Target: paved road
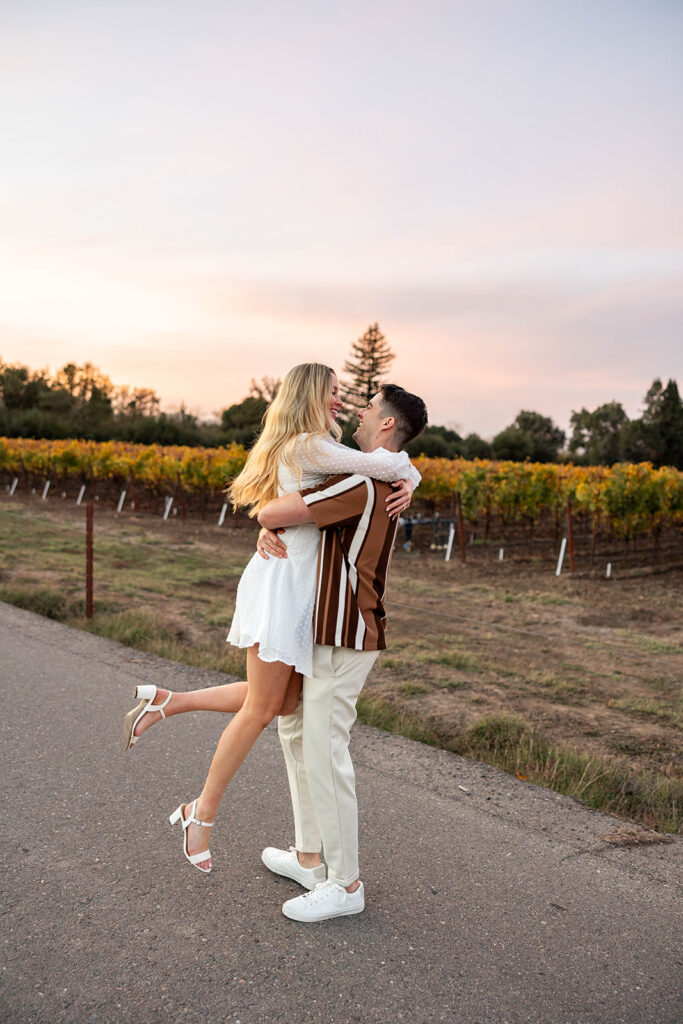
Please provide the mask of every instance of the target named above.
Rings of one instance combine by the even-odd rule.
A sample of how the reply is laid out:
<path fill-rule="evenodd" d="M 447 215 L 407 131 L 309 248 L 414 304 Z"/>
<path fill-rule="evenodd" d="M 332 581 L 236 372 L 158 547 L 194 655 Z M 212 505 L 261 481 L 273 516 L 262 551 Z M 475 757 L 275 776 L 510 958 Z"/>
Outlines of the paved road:
<path fill-rule="evenodd" d="M 0 604 L 0 679 L 4 695 L 2 729 L 3 812 L 2 871 L 3 904 L 2 1019 L 14 1022 L 185 1022 L 331 1024 L 389 1022 L 475 1024 L 667 1024 L 681 1019 L 676 889 L 681 843 L 617 850 L 599 839 L 623 823 L 482 765 L 359 725 L 352 740 L 361 810 L 362 863 L 368 901 L 364 915 L 315 925 L 296 924 L 280 914 L 281 903 L 300 891 L 295 883 L 269 875 L 259 860 L 262 846 L 291 842 L 287 787 L 276 732 L 268 729 L 230 789 L 212 837 L 215 869 L 204 877 L 187 865 L 167 816 L 177 803 L 196 794 L 224 719 L 206 714 L 187 715 L 155 727 L 125 756 L 119 745 L 120 722 L 135 682 L 155 682 L 179 689 L 221 681 L 220 675 L 175 665 Z"/>

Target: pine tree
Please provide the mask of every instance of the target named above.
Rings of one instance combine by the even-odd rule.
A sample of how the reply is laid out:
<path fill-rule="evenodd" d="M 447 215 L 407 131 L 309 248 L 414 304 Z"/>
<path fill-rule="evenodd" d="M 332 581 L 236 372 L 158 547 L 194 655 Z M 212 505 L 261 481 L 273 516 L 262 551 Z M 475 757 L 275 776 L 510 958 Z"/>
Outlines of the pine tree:
<path fill-rule="evenodd" d="M 343 372 L 352 378 L 350 382 L 342 382 L 342 394 L 349 414 L 365 407 L 379 389 L 382 380 L 395 356 L 377 323 L 370 326 L 362 337 L 351 345 L 351 356 L 343 365 Z"/>
<path fill-rule="evenodd" d="M 642 420 L 644 437 L 649 449 L 649 458 L 656 466 L 669 465 L 679 468 L 683 468 L 683 404 L 678 391 L 677 382 L 673 379 L 669 380 L 666 387 L 662 386 L 661 380 L 656 378 L 644 398 L 644 410 Z"/>

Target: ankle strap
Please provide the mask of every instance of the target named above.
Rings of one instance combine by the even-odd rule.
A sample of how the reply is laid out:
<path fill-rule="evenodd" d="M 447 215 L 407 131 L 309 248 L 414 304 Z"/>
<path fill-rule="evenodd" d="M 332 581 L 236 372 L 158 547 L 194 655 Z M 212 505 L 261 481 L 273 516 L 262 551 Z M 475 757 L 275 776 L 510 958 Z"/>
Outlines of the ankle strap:
<path fill-rule="evenodd" d="M 152 710 L 159 711 L 163 719 L 167 718 L 164 711 L 165 706 L 169 703 L 173 694 L 171 690 L 169 693 L 165 699 L 161 704 L 157 705 L 150 705 L 147 710 L 152 711 Z"/>
<path fill-rule="evenodd" d="M 207 823 L 209 822 L 204 822 L 195 817 L 195 813 L 197 800 L 195 799 L 192 804 L 190 814 L 188 818 L 184 820 L 183 824 L 186 828 L 190 824 L 195 824 L 204 827 L 212 827 L 215 822 Z"/>

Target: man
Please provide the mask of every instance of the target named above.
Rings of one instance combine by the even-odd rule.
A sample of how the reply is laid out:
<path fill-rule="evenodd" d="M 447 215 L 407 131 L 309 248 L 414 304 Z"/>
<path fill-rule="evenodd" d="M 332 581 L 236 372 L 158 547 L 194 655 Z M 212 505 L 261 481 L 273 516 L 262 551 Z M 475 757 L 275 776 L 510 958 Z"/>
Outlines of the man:
<path fill-rule="evenodd" d="M 286 851 L 268 847 L 261 857 L 273 872 L 295 879 L 310 892 L 285 902 L 282 913 L 295 920 L 309 922 L 358 913 L 364 909 L 364 887 L 359 878 L 357 808 L 353 767 L 348 748 L 351 728 L 355 720 L 357 699 L 380 650 L 385 649 L 383 601 L 397 517 L 390 518 L 385 508 L 392 495 L 391 486 L 359 475 L 331 477 L 319 486 L 274 499 L 261 510 L 258 518 L 263 528 L 258 550 L 281 557 L 287 549 L 272 530 L 313 521 L 321 530 L 314 626 L 313 676 L 304 678 L 302 698 L 295 713 L 279 718 L 279 733 L 286 763 L 295 820 L 295 848 Z M 362 451 L 369 452 L 381 447 L 394 451 L 419 434 L 428 421 L 423 400 L 395 385 L 385 385 L 361 413 L 354 437 Z M 321 840 L 327 864 L 327 877 L 320 856 Z"/>

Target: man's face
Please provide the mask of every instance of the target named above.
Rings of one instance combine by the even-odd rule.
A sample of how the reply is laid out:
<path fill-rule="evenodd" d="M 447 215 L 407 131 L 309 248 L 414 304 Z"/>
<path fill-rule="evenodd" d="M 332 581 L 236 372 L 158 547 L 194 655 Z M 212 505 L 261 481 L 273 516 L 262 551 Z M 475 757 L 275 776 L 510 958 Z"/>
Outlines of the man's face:
<path fill-rule="evenodd" d="M 378 445 L 380 429 L 387 418 L 382 411 L 382 393 L 378 392 L 363 410 L 358 412 L 359 425 L 353 435 L 354 439 L 363 451 L 370 451 Z"/>

